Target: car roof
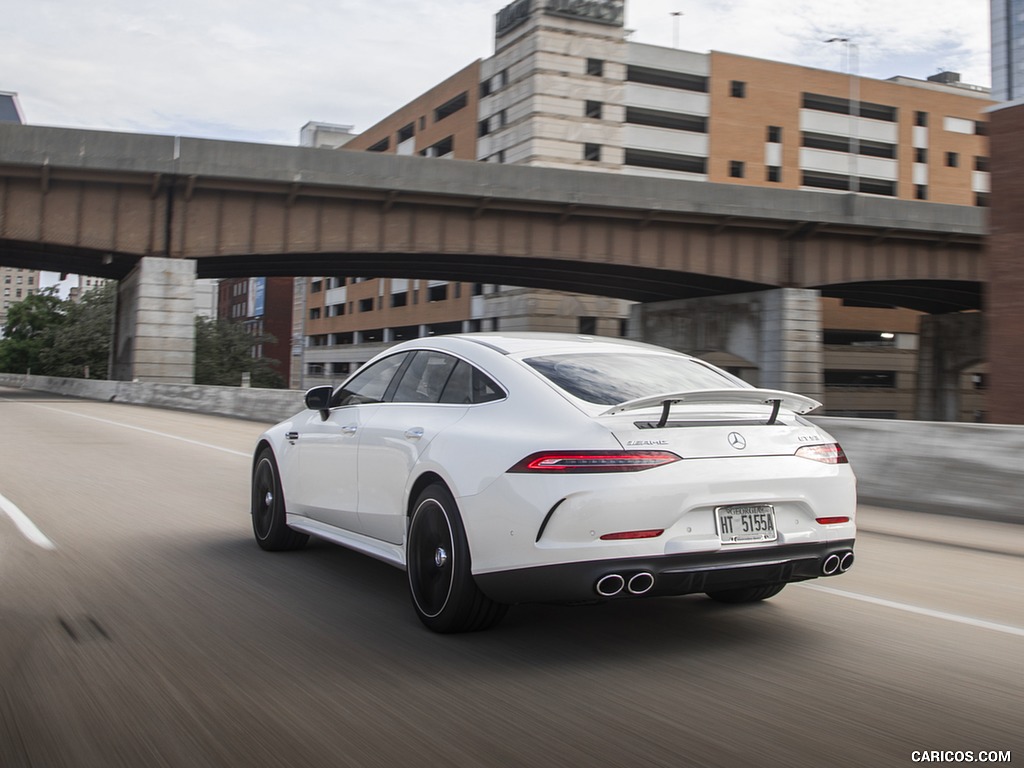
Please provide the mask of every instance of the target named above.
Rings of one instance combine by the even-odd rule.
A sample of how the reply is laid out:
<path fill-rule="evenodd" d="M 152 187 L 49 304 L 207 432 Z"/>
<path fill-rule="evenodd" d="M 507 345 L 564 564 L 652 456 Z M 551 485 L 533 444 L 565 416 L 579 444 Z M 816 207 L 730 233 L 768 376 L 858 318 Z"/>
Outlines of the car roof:
<path fill-rule="evenodd" d="M 456 334 L 432 338 L 439 343 L 445 340 L 468 342 L 482 345 L 506 355 L 517 357 L 588 352 L 604 353 L 629 351 L 648 354 L 652 353 L 678 355 L 684 357 L 690 356 L 673 350 L 644 343 L 619 338 L 560 333 L 526 332 L 511 333 L 507 332 L 482 332 L 466 334 Z"/>

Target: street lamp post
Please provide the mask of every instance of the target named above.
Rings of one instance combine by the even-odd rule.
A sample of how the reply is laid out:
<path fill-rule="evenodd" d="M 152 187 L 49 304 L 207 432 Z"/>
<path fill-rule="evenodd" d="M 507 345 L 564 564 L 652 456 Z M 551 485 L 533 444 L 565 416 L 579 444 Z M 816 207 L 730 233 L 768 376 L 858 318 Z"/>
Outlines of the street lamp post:
<path fill-rule="evenodd" d="M 673 11 L 669 13 L 673 18 L 673 48 L 678 48 L 679 40 L 679 18 L 684 14 L 680 11 Z"/>
<path fill-rule="evenodd" d="M 858 169 L 859 143 L 859 124 L 858 120 L 860 111 L 859 95 L 858 58 L 858 47 L 849 37 L 834 37 L 824 41 L 828 43 L 839 42 L 844 44 L 846 52 L 846 68 L 850 81 L 850 149 L 849 172 L 849 192 L 857 192 L 859 188 Z"/>

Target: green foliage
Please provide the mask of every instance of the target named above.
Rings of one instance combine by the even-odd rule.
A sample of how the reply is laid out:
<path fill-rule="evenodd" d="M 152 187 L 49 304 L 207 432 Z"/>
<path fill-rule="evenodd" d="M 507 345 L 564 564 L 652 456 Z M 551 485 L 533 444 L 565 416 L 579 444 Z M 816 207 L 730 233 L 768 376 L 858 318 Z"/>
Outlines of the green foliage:
<path fill-rule="evenodd" d="M 0 341 L 0 372 L 25 373 L 62 377 L 103 379 L 107 377 L 116 310 L 117 283 L 112 281 L 85 294 L 80 303 L 60 299 L 55 288 L 47 288 L 9 307 L 5 336 Z M 282 376 L 275 370 L 279 361 L 263 358 L 252 358 L 253 346 L 275 342 L 272 335 L 252 336 L 242 324 L 196 317 L 195 383 L 239 387 L 243 373 L 250 373 L 252 387 L 281 388 L 286 386 Z"/>
<path fill-rule="evenodd" d="M 58 297 L 56 288 L 46 288 L 12 305 L 8 311 L 3 338 L 0 342 L 0 372 L 24 373 L 30 370 L 35 374 L 48 375 L 42 356 L 52 344 L 57 330 L 67 322 L 67 304 Z"/>
<path fill-rule="evenodd" d="M 80 303 L 65 302 L 65 321 L 54 330 L 52 344 L 40 353 L 40 362 L 47 375 L 74 378 L 106 379 L 107 377 L 116 302 L 117 286 L 116 282 L 109 282 L 85 293 Z"/>
<path fill-rule="evenodd" d="M 243 373 L 250 373 L 252 387 L 283 388 L 285 384 L 281 375 L 273 369 L 279 365 L 278 361 L 267 358 L 253 358 L 252 353 L 254 345 L 274 343 L 274 336 L 267 334 L 257 336 L 251 335 L 243 324 L 220 320 L 215 321 L 196 316 L 195 371 L 195 384 L 239 386 Z"/>

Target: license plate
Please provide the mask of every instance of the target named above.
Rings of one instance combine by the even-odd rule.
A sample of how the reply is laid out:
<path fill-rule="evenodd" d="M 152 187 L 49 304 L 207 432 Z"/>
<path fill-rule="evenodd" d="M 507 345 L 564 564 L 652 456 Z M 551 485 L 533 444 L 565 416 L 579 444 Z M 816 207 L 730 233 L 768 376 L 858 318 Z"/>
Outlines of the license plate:
<path fill-rule="evenodd" d="M 734 505 L 716 508 L 716 521 L 719 535 L 723 544 L 733 544 L 776 541 L 777 537 L 773 505 Z"/>

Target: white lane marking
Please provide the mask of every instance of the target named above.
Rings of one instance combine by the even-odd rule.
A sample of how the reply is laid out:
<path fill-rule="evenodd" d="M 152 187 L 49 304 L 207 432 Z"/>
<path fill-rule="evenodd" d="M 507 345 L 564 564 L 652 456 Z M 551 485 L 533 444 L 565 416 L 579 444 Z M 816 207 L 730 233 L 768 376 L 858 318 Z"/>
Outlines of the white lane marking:
<path fill-rule="evenodd" d="M 32 403 L 33 407 L 51 411 L 65 415 L 71 415 L 107 424 L 126 428 L 157 436 L 163 437 L 194 445 L 248 458 L 251 454 L 195 440 L 111 420 L 66 410 L 39 405 Z"/>
<path fill-rule="evenodd" d="M 828 587 L 809 584 L 799 584 L 804 588 L 906 612 L 980 628 L 1017 636 L 1024 637 L 1024 628 L 1007 625 L 935 610 L 856 593 L 848 592 Z"/>
<path fill-rule="evenodd" d="M 20 508 L 4 496 L 0 494 L 0 509 L 7 515 L 26 538 L 31 542 L 44 549 L 51 550 L 56 549 L 56 545 L 38 529 L 32 521 L 22 512 Z"/>

